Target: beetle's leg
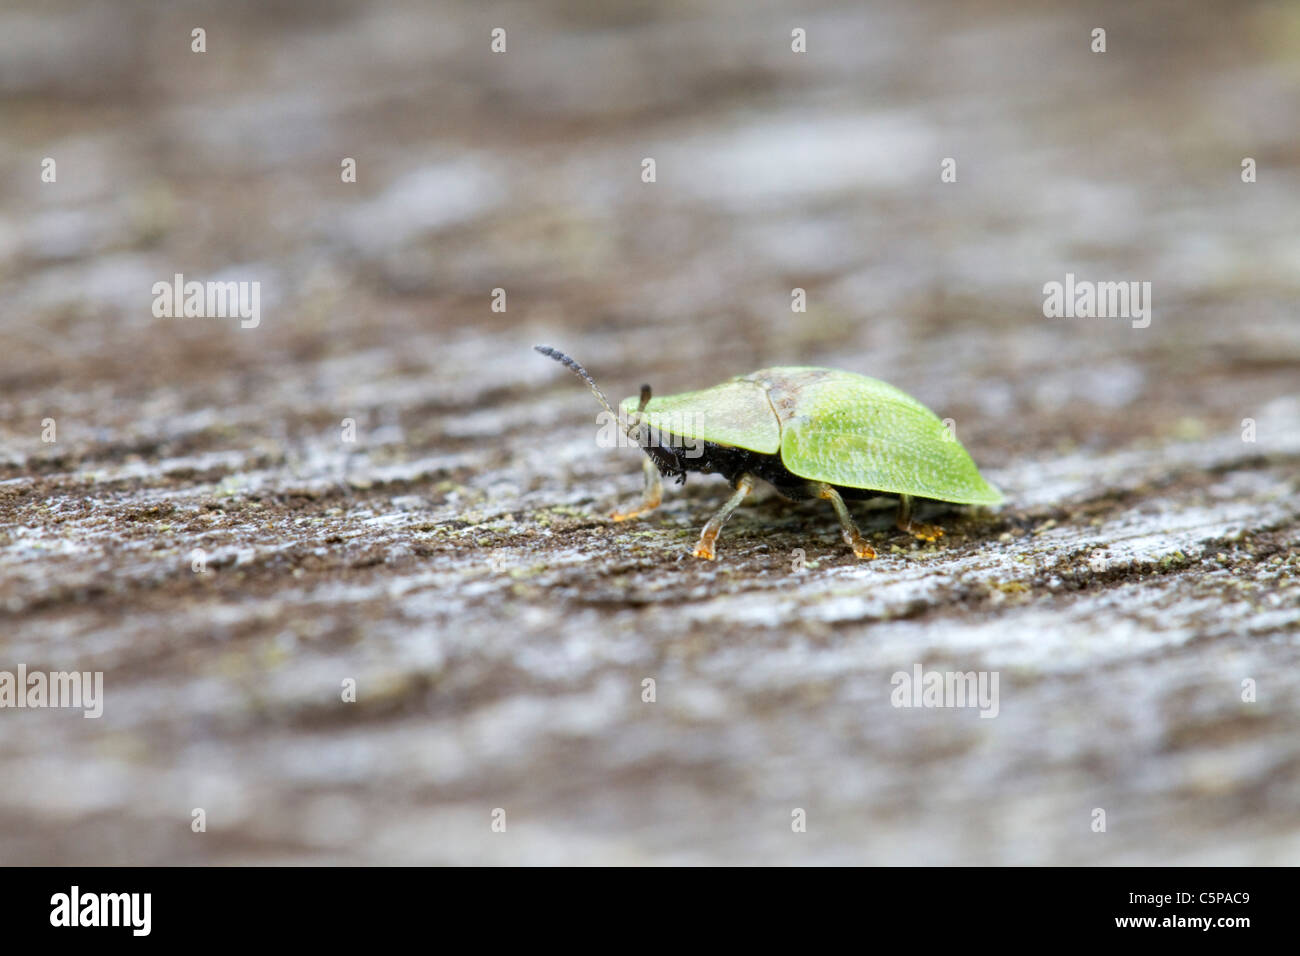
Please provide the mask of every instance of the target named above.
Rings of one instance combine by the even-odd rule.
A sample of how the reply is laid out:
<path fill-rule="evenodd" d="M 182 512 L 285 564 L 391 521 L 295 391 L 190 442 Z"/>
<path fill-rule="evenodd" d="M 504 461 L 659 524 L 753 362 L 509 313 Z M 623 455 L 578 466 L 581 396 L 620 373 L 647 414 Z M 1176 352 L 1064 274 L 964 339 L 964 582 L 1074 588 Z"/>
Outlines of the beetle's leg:
<path fill-rule="evenodd" d="M 714 545 L 722 526 L 753 488 L 755 480 L 752 475 L 742 474 L 737 481 L 735 492 L 722 507 L 705 525 L 693 553 L 695 557 L 710 560 L 715 558 Z"/>
<path fill-rule="evenodd" d="M 929 542 L 933 542 L 944 535 L 943 529 L 938 526 L 911 521 L 911 515 L 913 503 L 913 497 L 908 495 L 900 495 L 899 508 L 896 519 L 896 526 L 899 530 L 911 534 L 917 538 Z"/>
<path fill-rule="evenodd" d="M 855 525 L 844 501 L 836 489 L 828 483 L 818 482 L 813 485 L 818 498 L 829 500 L 835 509 L 843 530 L 842 535 L 845 541 L 852 549 L 857 558 L 867 560 L 873 559 L 877 556 L 874 550 L 861 535 Z"/>
<path fill-rule="evenodd" d="M 660 473 L 657 467 L 651 459 L 647 457 L 643 460 L 644 482 L 644 489 L 642 501 L 628 511 L 615 511 L 609 517 L 615 521 L 622 521 L 634 518 L 653 510 L 659 506 L 662 500 L 662 485 Z"/>

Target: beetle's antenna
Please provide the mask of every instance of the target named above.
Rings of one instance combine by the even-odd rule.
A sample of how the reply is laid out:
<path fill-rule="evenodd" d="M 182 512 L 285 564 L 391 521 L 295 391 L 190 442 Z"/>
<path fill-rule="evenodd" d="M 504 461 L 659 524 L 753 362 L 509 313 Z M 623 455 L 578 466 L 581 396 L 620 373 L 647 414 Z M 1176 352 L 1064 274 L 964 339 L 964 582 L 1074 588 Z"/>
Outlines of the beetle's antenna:
<path fill-rule="evenodd" d="M 617 416 L 604 394 L 590 375 L 580 363 L 558 350 L 546 345 L 536 345 L 534 350 L 555 360 L 571 370 L 583 380 L 594 394 L 602 406 L 612 415 Z"/>
<path fill-rule="evenodd" d="M 567 355 L 554 348 L 543 345 L 535 345 L 535 350 L 555 360 L 571 370 L 583 380 L 591 390 L 605 410 L 619 422 L 623 424 L 624 420 L 609 403 L 605 395 L 582 365 Z M 623 425 L 625 431 L 634 441 L 638 439 L 640 426 L 638 422 L 632 422 Z"/>

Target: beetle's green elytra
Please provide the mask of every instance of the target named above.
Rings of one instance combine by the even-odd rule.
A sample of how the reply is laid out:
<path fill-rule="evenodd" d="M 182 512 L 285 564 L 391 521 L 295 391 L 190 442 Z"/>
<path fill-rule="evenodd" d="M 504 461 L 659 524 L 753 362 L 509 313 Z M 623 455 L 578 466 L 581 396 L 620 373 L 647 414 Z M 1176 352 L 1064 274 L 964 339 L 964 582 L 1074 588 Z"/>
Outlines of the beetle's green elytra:
<path fill-rule="evenodd" d="M 995 506 L 1003 501 L 1001 493 L 981 476 L 971 457 L 937 415 L 909 395 L 884 382 L 851 372 L 815 367 L 774 367 L 739 376 L 712 388 L 657 398 L 643 385 L 640 397 L 623 400 L 616 413 L 581 365 L 548 346 L 536 349 L 566 365 L 585 380 L 601 403 L 647 454 L 645 492 L 640 506 L 611 516 L 620 521 L 651 511 L 661 500 L 661 474 L 684 482 L 688 471 L 723 474 L 737 490 L 707 524 L 694 551 L 697 557 L 713 558 L 719 529 L 760 478 L 788 498 L 825 498 L 835 507 L 846 541 L 860 559 L 876 556 L 854 526 L 845 501 L 896 495 L 900 502 L 897 527 L 930 542 L 944 533 L 937 527 L 910 521 L 914 498 L 966 505 Z"/>

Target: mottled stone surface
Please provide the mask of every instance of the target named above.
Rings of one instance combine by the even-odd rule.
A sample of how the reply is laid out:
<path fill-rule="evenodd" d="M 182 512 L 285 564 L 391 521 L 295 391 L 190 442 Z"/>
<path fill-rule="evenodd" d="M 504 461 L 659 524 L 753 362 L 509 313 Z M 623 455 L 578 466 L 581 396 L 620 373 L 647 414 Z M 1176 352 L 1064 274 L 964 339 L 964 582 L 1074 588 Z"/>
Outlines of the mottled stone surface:
<path fill-rule="evenodd" d="M 909 5 L 702 3 L 484 3 L 56 5 L 19 0 L 0 14 L 0 669 L 103 671 L 105 715 L 0 709 L 0 863 L 1300 863 L 1300 152 L 1300 15 L 1286 4 L 1236 3 L 1211 14 L 1173 3 L 1025 13 L 995 2 L 953 14 Z M 603 515 L 639 491 L 637 452 L 596 447 L 596 405 L 574 378 L 530 350 L 539 341 L 570 350 L 619 398 L 648 380 L 663 395 L 773 364 L 827 364 L 890 380 L 954 422 L 958 436 L 1010 501 L 1000 512 L 926 512 L 949 532 L 933 546 L 894 533 L 885 511 L 856 508 L 880 559 L 855 563 L 827 506 L 759 495 L 726 526 L 714 564 L 689 557 L 697 529 L 727 493 L 721 480 L 695 477 L 643 522 L 613 525 Z M 154 318 L 151 286 L 175 275 L 261 282 L 262 321 Z M 1152 283 L 1152 320 L 1044 318 L 1042 287 L 1076 277 Z M 998 674 L 998 713 L 891 706 L 892 674 L 923 670 Z M 193 27 L 207 28 L 208 53 L 189 52 Z M 343 156 L 358 160 L 358 182 L 339 182 Z M 1108 52 L 1089 52 L 1094 26 L 1107 28 Z M 792 28 L 807 29 L 808 53 L 790 52 Z M 487 48 L 495 26 L 507 28 L 506 54 Z M 42 158 L 57 160 L 57 183 L 40 183 Z M 1242 157 L 1257 160 L 1258 182 L 1241 182 Z M 944 157 L 957 159 L 957 182 L 939 182 Z M 794 287 L 807 290 L 807 313 L 790 311 Z"/>

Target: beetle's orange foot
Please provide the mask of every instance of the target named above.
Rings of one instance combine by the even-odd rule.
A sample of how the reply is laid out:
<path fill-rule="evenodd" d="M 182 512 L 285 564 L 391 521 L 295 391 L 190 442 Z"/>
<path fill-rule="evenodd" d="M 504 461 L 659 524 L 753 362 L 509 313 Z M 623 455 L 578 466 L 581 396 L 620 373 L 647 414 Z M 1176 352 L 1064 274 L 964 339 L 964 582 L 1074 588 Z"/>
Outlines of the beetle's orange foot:
<path fill-rule="evenodd" d="M 909 525 L 898 528 L 920 540 L 932 543 L 944 536 L 944 531 L 940 526 L 914 522 Z"/>
<path fill-rule="evenodd" d="M 864 539 L 860 535 L 856 535 L 851 536 L 846 533 L 844 537 L 846 541 L 852 549 L 856 557 L 861 560 L 871 560 L 876 558 L 877 554 L 873 547 Z"/>
<path fill-rule="evenodd" d="M 715 547 L 719 529 L 707 525 L 702 532 L 693 551 L 694 557 L 704 560 L 714 560 L 716 556 Z"/>
<path fill-rule="evenodd" d="M 626 511 L 615 511 L 610 513 L 609 517 L 612 521 L 619 522 L 634 519 L 656 509 L 661 504 L 661 498 L 653 497 L 642 501 L 637 505 Z"/>

